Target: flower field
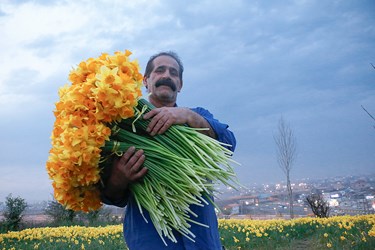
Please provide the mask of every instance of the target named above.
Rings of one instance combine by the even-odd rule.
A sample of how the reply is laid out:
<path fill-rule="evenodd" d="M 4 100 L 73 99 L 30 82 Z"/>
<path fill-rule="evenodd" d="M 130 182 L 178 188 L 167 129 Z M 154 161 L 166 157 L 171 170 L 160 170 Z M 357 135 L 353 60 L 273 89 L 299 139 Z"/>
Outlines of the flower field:
<path fill-rule="evenodd" d="M 0 234 L 0 249 L 8 250 L 31 249 L 101 249 L 126 249 L 122 234 L 122 225 L 99 227 L 69 226 L 71 227 L 55 227 L 33 228 L 27 229 L 17 232 L 9 232 L 4 234 Z"/>
<path fill-rule="evenodd" d="M 375 215 L 365 215 L 361 216 L 340 216 L 323 219 L 315 218 L 304 218 L 289 220 L 219 220 L 219 226 L 222 241 L 227 249 L 375 249 Z"/>
<path fill-rule="evenodd" d="M 290 220 L 251 220 L 219 219 L 219 228 L 223 245 L 229 250 L 236 249 L 356 249 L 375 249 L 375 215 L 364 215 L 362 216 L 344 216 L 332 217 L 327 219 L 309 218 L 302 218 Z M 18 232 L 11 232 L 0 234 L 0 249 L 95 249 L 127 249 L 124 242 L 122 234 L 122 225 L 114 225 L 116 226 L 94 227 L 84 227 L 80 226 L 62 227 L 50 227 L 26 229 Z"/>

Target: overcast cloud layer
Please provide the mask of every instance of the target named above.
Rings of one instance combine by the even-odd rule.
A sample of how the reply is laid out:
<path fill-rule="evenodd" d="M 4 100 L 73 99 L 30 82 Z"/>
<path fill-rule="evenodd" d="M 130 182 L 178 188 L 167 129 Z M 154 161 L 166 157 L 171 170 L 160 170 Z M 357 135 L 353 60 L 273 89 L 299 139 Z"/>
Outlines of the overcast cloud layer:
<path fill-rule="evenodd" d="M 128 49 L 132 51 L 134 59 L 138 59 L 143 70 L 150 55 L 163 50 L 174 50 L 180 55 L 185 65 L 184 86 L 178 101 L 179 106 L 201 106 L 207 108 L 220 120 L 230 125 L 231 130 L 235 132 L 238 143 L 234 158 L 243 165 L 235 168 L 242 183 L 266 183 L 283 181 L 284 177 L 276 162 L 276 149 L 273 137 L 277 131 L 277 123 L 282 115 L 296 134 L 298 154 L 291 176 L 292 180 L 375 173 L 375 123 L 360 106 L 362 105 L 375 116 L 375 70 L 371 64 L 375 64 L 375 2 L 371 0 L 303 1 L 185 1 L 159 1 L 155 0 L 139 1 L 10 1 L 2 0 L 0 6 L 0 202 L 10 193 L 31 200 L 45 200 L 51 198 L 52 188 L 45 169 L 45 165 L 50 147 L 50 136 L 54 119 L 52 111 L 57 100 L 58 89 L 65 84 L 70 70 L 81 61 L 108 52 Z"/>

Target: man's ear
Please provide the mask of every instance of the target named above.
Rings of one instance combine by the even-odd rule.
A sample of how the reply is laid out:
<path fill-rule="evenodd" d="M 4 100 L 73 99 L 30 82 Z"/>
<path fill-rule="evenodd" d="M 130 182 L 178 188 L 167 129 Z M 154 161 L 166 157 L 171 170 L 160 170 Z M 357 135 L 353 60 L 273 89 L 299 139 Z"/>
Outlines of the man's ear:
<path fill-rule="evenodd" d="M 179 89 L 178 88 L 178 92 L 180 92 L 183 86 L 183 81 L 181 81 L 181 85 Z"/>
<path fill-rule="evenodd" d="M 143 78 L 143 83 L 146 89 L 148 89 L 148 84 L 147 79 L 148 79 L 145 75 Z"/>

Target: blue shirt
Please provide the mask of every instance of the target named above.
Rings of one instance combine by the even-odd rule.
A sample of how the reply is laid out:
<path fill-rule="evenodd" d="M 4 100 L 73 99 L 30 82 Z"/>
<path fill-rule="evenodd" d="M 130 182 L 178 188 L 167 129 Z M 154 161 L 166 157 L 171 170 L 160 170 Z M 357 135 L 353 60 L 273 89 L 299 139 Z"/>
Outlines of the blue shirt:
<path fill-rule="evenodd" d="M 130 191 L 127 197 L 121 201 L 114 202 L 102 197 L 103 202 L 109 205 L 114 205 L 122 207 L 126 206 L 124 224 L 123 222 L 125 240 L 130 250 L 162 250 L 166 249 L 181 250 L 218 250 L 222 249 L 218 229 L 218 222 L 214 208 L 211 203 L 202 207 L 195 205 L 190 206 L 191 210 L 199 216 L 193 219 L 210 227 L 208 228 L 191 223 L 191 232 L 195 235 L 194 242 L 175 231 L 174 234 L 178 243 L 171 242 L 168 238 L 164 238 L 168 246 L 164 244 L 152 223 L 149 215 L 147 211 L 143 210 L 144 215 L 148 222 L 145 221 L 141 214 L 134 198 Z M 217 140 L 224 143 L 232 145 L 231 150 L 234 151 L 236 145 L 236 141 L 232 132 L 228 129 L 228 125 L 222 123 L 217 120 L 213 116 L 208 110 L 199 107 L 192 110 L 205 118 L 215 132 Z"/>

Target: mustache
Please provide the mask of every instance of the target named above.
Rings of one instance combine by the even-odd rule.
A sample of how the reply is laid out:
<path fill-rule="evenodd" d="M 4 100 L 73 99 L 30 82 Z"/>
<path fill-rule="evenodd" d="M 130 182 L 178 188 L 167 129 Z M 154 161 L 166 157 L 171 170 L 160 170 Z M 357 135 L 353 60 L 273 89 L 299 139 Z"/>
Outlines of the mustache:
<path fill-rule="evenodd" d="M 165 79 L 160 79 L 155 83 L 155 87 L 158 87 L 163 85 L 166 86 L 170 87 L 173 91 L 176 91 L 177 88 L 175 84 L 172 80 L 168 78 L 163 78 Z"/>

